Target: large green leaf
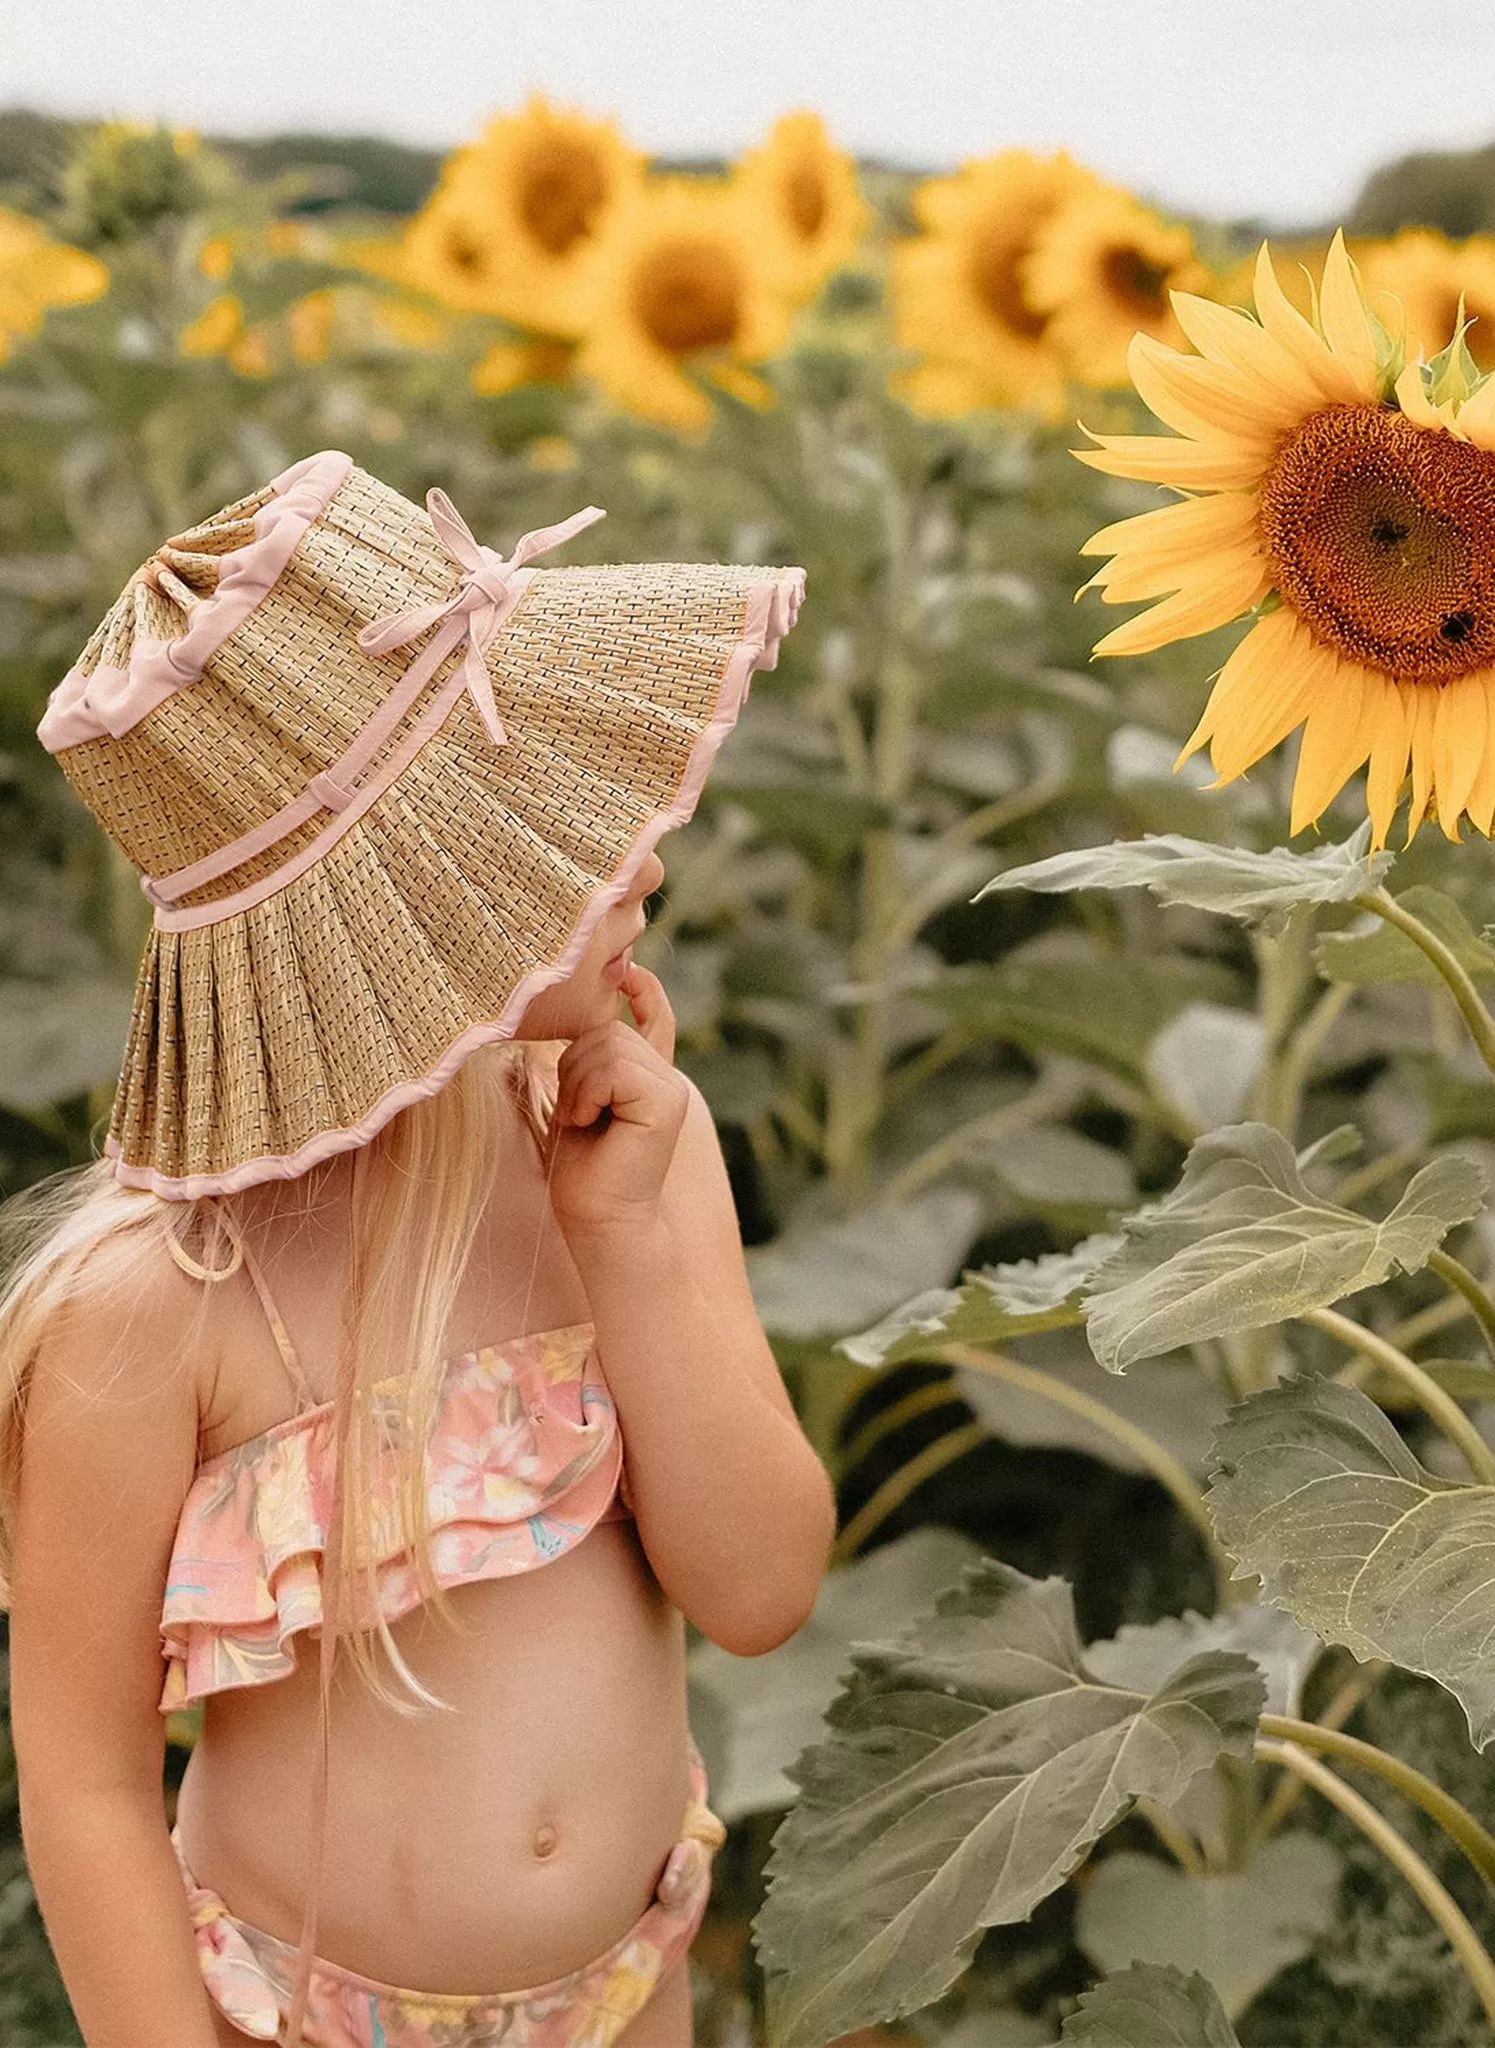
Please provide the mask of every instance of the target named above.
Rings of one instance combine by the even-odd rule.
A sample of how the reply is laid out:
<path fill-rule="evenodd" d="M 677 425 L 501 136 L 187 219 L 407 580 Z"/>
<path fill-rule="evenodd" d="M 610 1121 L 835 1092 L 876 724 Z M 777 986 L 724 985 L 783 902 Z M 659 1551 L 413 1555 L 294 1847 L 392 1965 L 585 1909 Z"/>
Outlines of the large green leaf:
<path fill-rule="evenodd" d="M 1264 853 L 1167 834 L 1069 851 L 1006 871 L 990 880 L 973 901 L 995 891 L 1023 889 L 1058 894 L 1084 888 L 1147 887 L 1160 902 L 1204 909 L 1271 926 L 1279 925 L 1294 908 L 1302 904 L 1347 902 L 1378 885 L 1392 865 L 1393 855 L 1369 852 L 1370 827 L 1367 822 L 1347 841 L 1300 854 L 1280 846 Z"/>
<path fill-rule="evenodd" d="M 1211 1649 L 1248 1655 L 1260 1670 L 1266 1688 L 1267 1710 L 1284 1716 L 1300 1713 L 1303 1683 L 1322 1649 L 1319 1639 L 1284 1612 L 1255 1601 L 1241 1601 L 1208 1618 L 1193 1611 L 1147 1624 L 1127 1624 L 1112 1638 L 1091 1642 L 1084 1651 L 1088 1668 L 1102 1681 L 1149 1692 L 1166 1683 L 1187 1660 Z"/>
<path fill-rule="evenodd" d="M 1444 980 L 1423 951 L 1401 931 L 1377 918 L 1370 930 L 1327 934 L 1318 943 L 1315 956 L 1320 971 L 1327 980 L 1355 986 L 1377 982 L 1413 982 L 1436 988 L 1445 987 Z M 1449 947 L 1466 971 L 1477 977 L 1495 976 L 1495 948 L 1475 929 L 1457 902 L 1429 884 L 1410 885 L 1397 896 L 1401 907 L 1416 917 Z"/>
<path fill-rule="evenodd" d="M 1430 1676 L 1452 1692 L 1464 1706 L 1474 1744 L 1483 1748 L 1495 1735 L 1495 1661 L 1489 1649 L 1495 1630 L 1495 1489 L 1444 1481 L 1417 1461 L 1381 1410 L 1359 1390 L 1319 1376 L 1289 1379 L 1233 1409 L 1215 1440 L 1218 1468 L 1207 1497 L 1216 1531 L 1244 1573 L 1260 1576 L 1265 1596 L 1313 1631 L 1364 1658 L 1384 1659 Z"/>
<path fill-rule="evenodd" d="M 1175 1968 L 1139 1963 L 1108 1977 L 1079 1999 L 1077 2010 L 1065 2019 L 1062 2037 L 1065 2048 L 1240 2048 L 1239 2040 L 1210 1983 L 1196 1972 L 1185 1973 Z"/>
<path fill-rule="evenodd" d="M 1146 959 L 1107 953 L 1080 934 L 1064 931 L 1015 950 L 994 964 L 968 963 L 947 969 L 937 981 L 919 991 L 919 1001 L 940 1012 L 972 1040 L 1007 1039 L 1038 1057 L 1054 1054 L 1083 1059 L 1139 1082 L 1145 1081 L 1148 1053 L 1160 1033 L 1190 1003 L 1229 1001 L 1238 988 L 1229 972 L 1207 962 L 1161 955 Z"/>
<path fill-rule="evenodd" d="M 691 1722 L 709 1772 L 712 1808 L 729 1823 L 751 1813 L 786 1809 L 794 1803 L 794 1790 L 786 1772 L 803 1750 L 820 1738 L 823 1713 L 835 1695 L 854 1643 L 893 1633 L 915 1619 L 979 1552 L 976 1544 L 949 1528 L 926 1526 L 913 1530 L 824 1576 L 811 1617 L 791 1638 L 765 1656 L 739 1657 L 704 1639 L 692 1646 L 687 1660 Z M 1285 1616 L 1268 1610 L 1283 1628 L 1293 1627 Z"/>
<path fill-rule="evenodd" d="M 910 1294 L 946 1277 L 959 1261 L 979 1226 L 983 1203 L 972 1190 L 944 1184 L 899 1201 L 880 1200 L 845 1215 L 812 1197 L 777 1240 L 749 1252 L 748 1265 L 757 1312 L 768 1330 L 793 1337 L 827 1336 L 887 1311 Z"/>
<path fill-rule="evenodd" d="M 1123 1247 L 1095 1273 L 1086 1295 L 1088 1335 L 1098 1360 L 1113 1372 L 1188 1342 L 1272 1325 L 1384 1281 L 1394 1268 L 1417 1271 L 1451 1228 L 1481 1212 L 1486 1178 L 1474 1161 L 1451 1155 L 1432 1162 L 1416 1175 L 1390 1215 L 1379 1223 L 1318 1196 L 1307 1186 L 1289 1141 L 1267 1124 L 1239 1124 L 1205 1134 L 1192 1147 L 1179 1184 L 1167 1197 L 1123 1222 Z"/>
<path fill-rule="evenodd" d="M 876 1367 L 929 1357 L 936 1346 L 954 1342 L 987 1346 L 1078 1324 L 1084 1319 L 1076 1297 L 1084 1280 L 1121 1240 L 1105 1233 L 1085 1240 L 1068 1253 L 1046 1255 L 1042 1259 L 966 1272 L 961 1287 L 929 1289 L 900 1304 L 869 1329 L 838 1340 L 834 1347 L 859 1364 Z"/>
<path fill-rule="evenodd" d="M 1115 1969 L 1134 1962 L 1199 1966 L 1217 1992 L 1227 2013 L 1234 2019 L 1281 1970 L 1303 1957 L 1332 1922 L 1341 1874 L 1340 1857 L 1327 1842 L 1297 1831 L 1272 1839 L 1243 1870 L 1192 1875 L 1154 1857 L 1126 1851 L 1108 1857 L 1089 1877 L 1077 1910 L 1076 1937 L 1081 1948 L 1100 1968 Z"/>
<path fill-rule="evenodd" d="M 852 2029 L 919 2009 L 943 1993 L 962 1971 L 984 1928 L 1020 1921 L 1068 1876 L 1094 1842 L 1142 1795 L 1168 1802 L 1221 1753 L 1247 1755 L 1264 1693 L 1260 1676 L 1246 1658 L 1213 1652 L 1191 1660 L 1152 1695 L 1099 1684 L 1083 1668 L 1069 1588 L 1058 1581 L 1038 1582 L 986 1558 L 897 1641 L 859 1646 L 851 1676 L 828 1712 L 829 1736 L 794 1767 L 802 1796 L 777 1833 L 755 1937 L 768 1975 L 770 2035 L 777 2048 L 814 2048 Z"/>

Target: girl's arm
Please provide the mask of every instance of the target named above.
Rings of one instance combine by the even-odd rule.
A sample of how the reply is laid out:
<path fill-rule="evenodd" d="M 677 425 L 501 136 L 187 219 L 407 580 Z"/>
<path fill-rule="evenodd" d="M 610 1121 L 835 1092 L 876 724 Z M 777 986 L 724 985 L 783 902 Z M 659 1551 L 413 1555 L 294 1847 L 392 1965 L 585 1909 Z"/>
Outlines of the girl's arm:
<path fill-rule="evenodd" d="M 164 1726 L 157 1704 L 163 1679 L 159 1631 L 167 1567 L 180 1509 L 195 1469 L 198 1423 L 197 1381 L 183 1333 L 194 1322 L 194 1287 L 160 1248 L 144 1265 L 126 1303 L 77 1297 L 53 1319 L 34 1364 L 26 1406 L 12 1591 L 11 1694 L 24 1850 L 48 1933 L 87 2048 L 214 2048 L 215 2031 L 163 1807 Z"/>
<path fill-rule="evenodd" d="M 762 1655 L 799 1629 L 811 1610 L 837 1523 L 829 1478 L 801 1430 L 753 1304 L 729 1179 L 709 1107 L 694 1084 L 688 1083 L 690 1100 L 653 1216 L 568 1236 L 597 1329 L 598 1347 L 621 1417 L 639 1534 L 663 1591 L 708 1638 L 738 1655 Z"/>

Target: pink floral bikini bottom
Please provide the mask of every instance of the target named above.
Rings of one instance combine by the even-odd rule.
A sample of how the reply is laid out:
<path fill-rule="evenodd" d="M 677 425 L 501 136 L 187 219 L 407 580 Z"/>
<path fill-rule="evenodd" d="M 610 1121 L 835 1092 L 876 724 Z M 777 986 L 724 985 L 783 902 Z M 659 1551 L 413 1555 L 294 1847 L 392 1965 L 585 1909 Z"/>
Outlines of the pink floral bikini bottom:
<path fill-rule="evenodd" d="M 705 1912 L 710 1893 L 712 1856 L 726 1836 L 723 1824 L 707 1805 L 706 1772 L 692 1744 L 691 1791 L 680 1834 L 664 1866 L 652 1900 L 634 1926 L 595 1961 L 540 1987 L 488 1994 L 430 1994 L 383 1984 L 319 1959 L 313 1966 L 304 2035 L 311 2048 L 505 2048 L 607 2048 L 645 2005 L 656 1987 L 687 1954 Z M 173 1829 L 172 1840 L 185 1883 L 201 1969 L 211 1997 L 231 2023 L 251 2038 L 274 2042 L 290 2006 L 296 1948 L 231 1915 L 218 1893 L 196 1883 Z"/>

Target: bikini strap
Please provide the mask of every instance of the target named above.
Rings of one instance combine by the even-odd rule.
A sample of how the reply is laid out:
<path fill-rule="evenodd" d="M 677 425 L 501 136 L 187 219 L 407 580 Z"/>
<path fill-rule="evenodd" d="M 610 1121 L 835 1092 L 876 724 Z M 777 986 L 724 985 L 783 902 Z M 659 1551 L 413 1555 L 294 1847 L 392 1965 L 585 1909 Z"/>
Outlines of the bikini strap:
<path fill-rule="evenodd" d="M 217 1204 L 217 1214 L 247 1271 L 259 1298 L 281 1359 L 296 1396 L 299 1412 L 315 1405 L 287 1329 L 270 1292 L 258 1257 L 251 1251 L 245 1238 L 222 1205 Z"/>

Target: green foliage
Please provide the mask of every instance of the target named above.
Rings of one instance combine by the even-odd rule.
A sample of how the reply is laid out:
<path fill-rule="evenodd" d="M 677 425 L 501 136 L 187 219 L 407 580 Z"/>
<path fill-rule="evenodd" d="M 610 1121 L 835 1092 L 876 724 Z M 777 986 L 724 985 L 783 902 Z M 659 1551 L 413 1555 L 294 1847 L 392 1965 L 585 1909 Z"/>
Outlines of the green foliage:
<path fill-rule="evenodd" d="M 1333 1849 L 1309 1833 L 1295 1832 L 1275 1836 L 1243 1871 L 1188 1873 L 1152 1857 L 1125 1851 L 1105 1858 L 1087 1885 L 1077 1915 L 1077 1942 L 1096 1965 L 1109 1971 L 1137 1962 L 1200 1968 L 1231 2018 L 1239 2015 L 1277 1974 L 1307 1954 L 1332 1923 L 1340 1879 L 1340 1861 Z"/>
<path fill-rule="evenodd" d="M 1313 1806 L 1258 1834 L 1274 1774 L 1247 1761 L 1258 1696 L 1290 1715 L 1327 1712 L 1350 1668 L 1319 1636 L 1438 1677 L 1484 1733 L 1492 1709 L 1476 1646 L 1485 1490 L 1449 1482 L 1400 1381 L 1365 1380 L 1384 1405 L 1318 1377 L 1318 1336 L 1284 1325 L 1374 1286 L 1363 1313 L 1478 1421 L 1495 1408 L 1468 1301 L 1431 1256 L 1450 1233 L 1477 1279 L 1490 1253 L 1474 1152 L 1495 1139 L 1495 1110 L 1439 966 L 1402 931 L 1353 921 L 1391 870 L 1343 798 L 1313 849 L 1288 848 L 1280 763 L 1220 792 L 1171 770 L 1225 636 L 1091 672 L 1096 603 L 1072 604 L 1080 541 L 1156 497 L 1074 464 L 1067 433 L 996 413 L 931 423 L 889 398 L 872 272 L 847 274 L 804 319 L 762 412 L 721 399 L 709 437 L 684 445 L 559 382 L 481 399 L 468 377 L 500 329 L 473 317 L 428 354 L 392 341 L 371 316 L 374 288 L 323 257 L 241 254 L 227 282 L 200 267 L 210 238 L 254 240 L 275 213 L 344 204 L 408 207 L 436 168 L 423 153 L 302 139 L 184 150 L 163 133 L 62 132 L 65 147 L 0 118 L 0 184 L 108 254 L 109 298 L 53 314 L 0 375 L 0 1183 L 11 1189 L 94 1155 L 148 913 L 134 878 L 31 738 L 47 694 L 136 564 L 160 542 L 313 449 L 336 444 L 415 499 L 439 481 L 495 546 L 595 498 L 610 517 L 570 558 L 800 561 L 810 597 L 778 671 L 760 676 L 694 820 L 667 843 L 668 885 L 644 949 L 676 1005 L 680 1063 L 701 1082 L 724 1135 L 757 1298 L 806 1428 L 858 1526 L 801 1637 L 761 1661 L 692 1652 L 692 1703 L 734 1833 L 717 1871 L 717 1913 L 746 1936 L 773 1816 L 785 1807 L 759 1932 L 785 2048 L 918 2008 L 931 2039 L 1153 2043 L 1229 2048 L 1230 2024 L 1207 1982 L 1143 1964 L 1084 1989 L 1144 1921 L 1215 1978 L 1248 2048 L 1347 2048 L 1412 2037 L 1463 2048 L 1483 2022 L 1435 1923 L 1339 1813 Z M 1470 977 L 1495 967 L 1482 927 L 1495 861 L 1424 832 L 1395 868 L 1401 910 Z M 70 2034 L 9 1815 L 0 1814 L 0 2038 L 38 2048 Z M 1355 1723 L 1494 1820 L 1451 1698 L 1397 1670 L 1367 1673 Z M 181 351 L 180 335 L 229 289 L 265 339 L 263 375 Z M 1371 1788 L 1488 1940 L 1495 1916 L 1426 1816 Z M 347 325 L 324 362 L 297 356 L 291 316 L 316 291 Z M 1229 1465 L 1210 1493 L 1224 1553 L 1205 1561 L 1204 1445 L 1228 1402 Z M 1082 1651 L 1065 1589 L 1023 1578 L 996 1555 L 1076 1578 L 1081 1616 L 1116 1633 Z M 917 1367 L 955 1341 L 1006 1371 Z M 930 1472 L 927 1454 L 964 1430 L 980 1450 Z M 1233 1566 L 1308 1625 L 1243 1597 Z M 909 180 L 888 176 L 879 203 L 897 219 Z"/>
<path fill-rule="evenodd" d="M 1108 1977 L 1081 1998 L 1076 2012 L 1064 2021 L 1063 2042 L 1083 2048 L 1241 2048 L 1238 2039 L 1210 1984 L 1196 1972 L 1186 1973 L 1174 1967 L 1139 1963 Z"/>
<path fill-rule="evenodd" d="M 1217 1437 L 1219 1472 L 1208 1493 L 1216 1528 L 1243 1570 L 1261 1577 L 1266 1594 L 1306 1626 L 1364 1658 L 1383 1658 L 1437 1679 L 1464 1705 L 1473 1741 L 1482 1749 L 1495 1735 L 1495 1675 L 1488 1656 L 1495 1490 L 1457 1484 L 1438 1478 L 1411 1454 L 1381 1410 L 1356 1388 L 1315 1377 L 1289 1380 L 1256 1395 L 1233 1413 Z"/>
<path fill-rule="evenodd" d="M 1176 835 L 1149 836 L 1140 841 L 1071 851 L 999 874 L 981 892 L 1022 889 L 1049 893 L 1089 888 L 1147 887 L 1161 902 L 1211 910 L 1279 930 L 1287 914 L 1301 905 L 1347 902 L 1377 885 L 1391 868 L 1393 857 L 1386 853 L 1369 854 L 1369 826 L 1362 826 L 1348 842 L 1302 854 L 1279 846 L 1266 853 L 1196 841 Z"/>
<path fill-rule="evenodd" d="M 1097 1684 L 1084 1670 L 1067 1587 L 1037 1583 L 989 1559 L 974 1567 L 896 1642 L 858 1647 L 851 1679 L 828 1713 L 829 1739 L 802 1757 L 794 1772 L 802 1796 L 777 1835 L 756 1941 L 768 1972 L 771 2037 L 785 2048 L 808 2048 L 853 2028 L 913 2010 L 948 1989 L 983 1929 L 1025 1918 L 1139 1795 L 1175 1799 L 1195 1773 L 1223 1753 L 1246 1754 L 1264 1688 L 1250 1660 L 1216 1652 L 1192 1658 L 1151 1696 Z"/>
<path fill-rule="evenodd" d="M 1088 1335 L 1098 1360 L 1113 1372 L 1190 1342 L 1271 1326 L 1377 1284 L 1395 1269 L 1417 1271 L 1452 1228 L 1480 1213 L 1486 1188 L 1485 1176 L 1472 1161 L 1449 1156 L 1420 1170 L 1388 1217 L 1379 1223 L 1315 1195 L 1304 1181 L 1289 1143 L 1271 1127 L 1246 1123 L 1209 1133 L 1193 1146 L 1177 1187 L 1156 1204 L 1125 1220 L 1122 1245 L 1089 1279 L 1085 1299 Z"/>

